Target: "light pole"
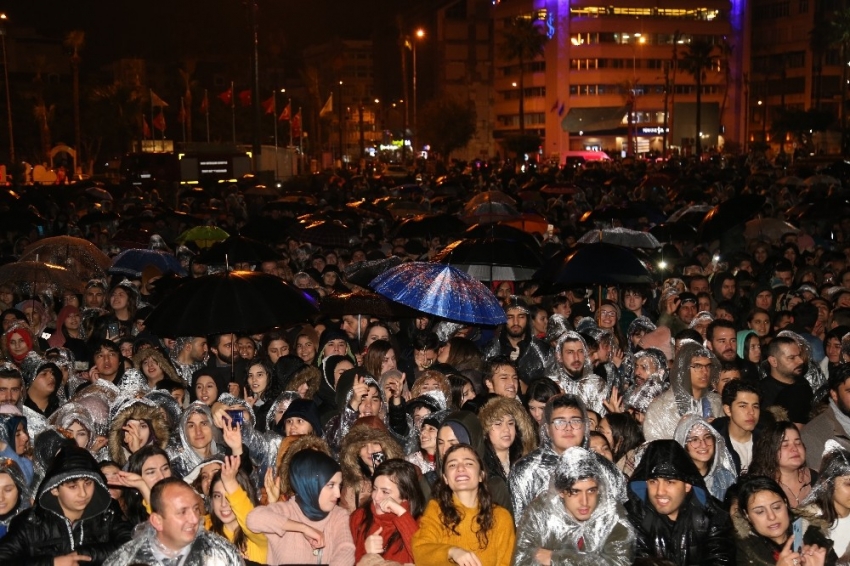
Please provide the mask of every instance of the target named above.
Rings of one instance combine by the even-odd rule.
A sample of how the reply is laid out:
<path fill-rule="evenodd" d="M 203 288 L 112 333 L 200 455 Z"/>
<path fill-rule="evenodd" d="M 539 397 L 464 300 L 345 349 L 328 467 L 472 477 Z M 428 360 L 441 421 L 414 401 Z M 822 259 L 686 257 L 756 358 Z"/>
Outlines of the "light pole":
<path fill-rule="evenodd" d="M 417 157 L 417 137 L 418 133 L 417 104 L 417 47 L 417 43 L 415 39 L 412 43 L 413 87 L 413 122 L 412 145 L 414 164 Z M 421 39 L 425 36 L 425 32 L 421 27 L 415 31 L 415 36 L 417 39 Z"/>
<path fill-rule="evenodd" d="M 338 112 L 339 128 L 338 126 L 339 131 L 340 159 L 340 166 L 342 166 L 344 151 L 343 146 L 344 148 L 343 135 L 344 131 L 343 120 L 343 111 L 342 90 L 343 82 L 341 79 L 339 82 L 338 95 L 339 102 L 338 104 L 339 108 Z"/>
<path fill-rule="evenodd" d="M 0 16 L 0 43 L 2 43 L 2 50 L 4 73 L 5 91 L 7 103 L 7 113 L 10 148 L 9 146 L 10 167 L 13 167 L 15 163 L 15 153 L 12 116 L 11 107 L 9 79 L 6 43 L 6 23 L 8 19 L 4 12 Z"/>
<path fill-rule="evenodd" d="M 766 135 L 766 119 L 767 113 L 766 108 L 766 104 L 764 104 L 762 100 L 758 100 L 757 105 L 762 107 L 762 143 L 766 143 L 767 140 Z"/>
<path fill-rule="evenodd" d="M 252 41 L 251 63 L 252 99 L 252 112 L 253 116 L 252 125 L 252 151 L 254 170 L 255 172 L 260 170 L 260 156 L 262 147 L 261 142 L 261 122 L 262 118 L 260 102 L 259 81 L 258 29 L 258 5 L 256 0 L 250 0 L 246 2 L 249 13 L 249 22 L 251 27 Z"/>

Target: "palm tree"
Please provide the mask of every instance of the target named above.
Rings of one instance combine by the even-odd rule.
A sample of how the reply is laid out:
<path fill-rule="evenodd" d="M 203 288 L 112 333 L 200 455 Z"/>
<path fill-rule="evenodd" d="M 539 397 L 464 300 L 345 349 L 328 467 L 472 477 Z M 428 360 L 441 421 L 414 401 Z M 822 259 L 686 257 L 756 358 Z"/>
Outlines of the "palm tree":
<path fill-rule="evenodd" d="M 712 68 L 716 58 L 711 54 L 714 50 L 715 46 L 709 42 L 704 40 L 696 40 L 691 42 L 681 61 L 681 67 L 689 74 L 694 77 L 696 89 L 696 154 L 698 157 L 702 155 L 701 133 L 701 109 L 702 87 L 706 71 Z"/>
<path fill-rule="evenodd" d="M 519 117 L 520 135 L 524 136 L 525 132 L 524 83 L 525 64 L 544 54 L 544 48 L 549 38 L 536 24 L 536 20 L 529 18 L 520 17 L 513 20 L 509 26 L 503 31 L 503 42 L 500 47 L 504 58 L 509 61 L 517 60 L 519 64 Z"/>
<path fill-rule="evenodd" d="M 180 75 L 182 79 L 184 88 L 184 93 L 181 110 L 185 124 L 187 135 L 187 141 L 192 143 L 192 103 L 193 99 L 192 94 L 192 87 L 195 81 L 191 80 L 194 74 L 197 66 L 197 59 L 190 57 L 185 59 L 183 68 L 178 69 Z"/>
<path fill-rule="evenodd" d="M 80 161 L 81 143 L 80 99 L 79 78 L 80 52 L 85 43 L 85 32 L 80 30 L 75 30 L 68 33 L 64 40 L 64 45 L 71 50 L 70 59 L 72 67 L 73 77 L 73 101 L 74 123 L 74 131 L 75 141 L 74 148 L 77 153 L 77 161 L 79 162 L 74 164 L 76 167 Z"/>
<path fill-rule="evenodd" d="M 629 79 L 620 82 L 618 86 L 624 101 L 627 112 L 627 150 L 626 155 L 633 155 L 637 152 L 634 143 L 633 136 L 634 124 L 633 119 L 637 93 L 637 79 Z"/>

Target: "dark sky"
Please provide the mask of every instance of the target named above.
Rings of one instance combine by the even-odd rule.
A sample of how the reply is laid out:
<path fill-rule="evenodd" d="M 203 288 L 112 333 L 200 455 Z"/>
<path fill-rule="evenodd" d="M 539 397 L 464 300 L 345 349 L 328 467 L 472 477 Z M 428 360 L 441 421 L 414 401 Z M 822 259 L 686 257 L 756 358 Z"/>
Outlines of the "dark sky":
<path fill-rule="evenodd" d="M 192 51 L 201 56 L 210 49 L 218 52 L 244 49 L 249 36 L 246 9 L 242 0 L 151 0 L 136 2 L 125 0 L 0 0 L 0 10 L 8 14 L 11 25 L 23 25 L 36 28 L 45 35 L 60 37 L 71 29 L 83 29 L 87 35 L 86 59 L 93 64 L 100 64 L 118 56 L 136 56 L 175 60 Z M 259 0 L 261 33 L 286 49 L 296 49 L 334 37 L 363 38 L 386 35 L 387 27 L 394 27 L 395 13 L 400 10 L 408 10 L 427 0 Z"/>

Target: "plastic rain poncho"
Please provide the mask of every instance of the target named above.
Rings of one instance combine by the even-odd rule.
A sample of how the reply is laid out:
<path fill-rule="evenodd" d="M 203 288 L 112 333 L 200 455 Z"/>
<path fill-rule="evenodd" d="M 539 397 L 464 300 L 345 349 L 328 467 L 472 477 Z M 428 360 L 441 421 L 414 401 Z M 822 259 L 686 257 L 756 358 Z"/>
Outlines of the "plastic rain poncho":
<path fill-rule="evenodd" d="M 817 525 L 824 531 L 824 535 L 831 539 L 832 535 L 831 530 L 836 528 L 836 524 L 826 524 L 821 507 L 821 501 L 827 501 L 833 506 L 832 498 L 837 480 L 843 477 L 850 477 L 850 452 L 833 439 L 828 439 L 825 444 L 818 478 L 812 487 L 811 491 L 796 510 L 795 514 Z M 838 556 L 837 566 L 850 566 L 850 546 L 843 548 L 832 548 Z"/>
<path fill-rule="evenodd" d="M 609 396 L 611 386 L 601 377 L 594 374 L 587 346 L 581 335 L 574 331 L 567 331 L 561 335 L 554 349 L 554 354 L 551 358 L 547 372 L 547 376 L 558 384 L 564 393 L 575 395 L 581 398 L 587 408 L 594 411 L 603 416 L 607 413 L 603 403 Z M 562 347 L 567 342 L 580 342 L 584 355 L 584 363 L 577 378 L 569 373 L 564 365 L 562 355 Z"/>
<path fill-rule="evenodd" d="M 719 395 L 706 390 L 699 401 L 693 397 L 690 377 L 692 360 L 697 357 L 708 358 L 711 364 L 709 383 L 716 380 L 719 376 L 720 364 L 716 357 L 704 346 L 691 340 L 684 340 L 681 345 L 674 361 L 674 366 L 670 376 L 671 387 L 654 400 L 648 407 L 643 425 L 644 436 L 647 442 L 659 439 L 671 439 L 681 417 L 687 414 L 696 414 L 707 418 L 723 416 L 722 405 Z"/>
<path fill-rule="evenodd" d="M 642 362 L 642 358 L 648 358 L 657 370 L 651 373 L 645 382 L 639 385 L 633 385 L 624 393 L 624 401 L 625 407 L 644 414 L 652 401 L 669 388 L 669 374 L 666 358 L 662 351 L 655 348 L 648 348 L 637 352 L 634 356 L 635 366 Z M 634 384 L 635 379 L 633 374 L 631 379 Z"/>
<path fill-rule="evenodd" d="M 705 431 L 711 433 L 714 438 L 714 457 L 708 472 L 703 478 L 710 494 L 722 502 L 728 488 L 738 480 L 735 466 L 724 439 L 706 420 L 696 415 L 689 414 L 682 417 L 674 433 L 674 439 L 688 451 L 687 440 L 694 434 L 703 435 Z"/>
<path fill-rule="evenodd" d="M 170 445 L 167 450 L 172 467 L 178 477 L 184 477 L 193 469 L 205 459 L 192 447 L 187 437 L 186 428 L 189 418 L 194 414 L 199 413 L 207 417 L 212 431 L 212 439 L 209 448 L 209 454 L 222 453 L 220 432 L 215 426 L 208 406 L 200 401 L 195 401 L 183 412 L 178 430 L 179 443 Z"/>
<path fill-rule="evenodd" d="M 224 538 L 205 530 L 202 520 L 198 527 L 197 535 L 192 543 L 188 555 L 180 566 L 244 566 L 244 562 L 235 546 Z M 104 566 L 131 566 L 135 564 L 161 564 L 154 553 L 152 548 L 161 546 L 157 539 L 157 533 L 150 524 L 146 523 L 137 530 L 133 539 L 123 545 L 104 562 Z"/>
<path fill-rule="evenodd" d="M 627 518 L 625 509 L 617 498 L 614 486 L 622 484 L 622 475 L 617 470 L 603 465 L 597 454 L 576 446 L 567 450 L 560 458 L 553 474 L 550 488 L 534 499 L 525 511 L 519 524 L 515 549 L 512 564 L 516 566 L 535 564 L 535 554 L 540 547 L 552 551 L 551 566 L 627 566 L 633 562 L 635 547 L 635 533 Z M 591 478 L 597 482 L 598 490 L 597 506 L 586 521 L 578 521 L 567 511 L 561 493 L 571 488 L 577 481 Z"/>

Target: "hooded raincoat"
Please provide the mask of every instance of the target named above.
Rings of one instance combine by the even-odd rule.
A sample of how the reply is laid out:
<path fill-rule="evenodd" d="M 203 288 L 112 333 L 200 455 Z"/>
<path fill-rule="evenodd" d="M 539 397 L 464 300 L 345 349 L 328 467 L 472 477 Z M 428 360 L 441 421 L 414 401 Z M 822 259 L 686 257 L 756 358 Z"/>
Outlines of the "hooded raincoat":
<path fill-rule="evenodd" d="M 686 443 L 692 432 L 701 428 L 711 433 L 714 438 L 714 457 L 707 474 L 703 478 L 707 488 L 711 495 L 722 501 L 728 488 L 737 481 L 737 474 L 734 462 L 724 439 L 719 432 L 712 427 L 707 421 L 696 415 L 690 414 L 684 416 L 675 430 L 674 439 L 687 450 Z"/>

